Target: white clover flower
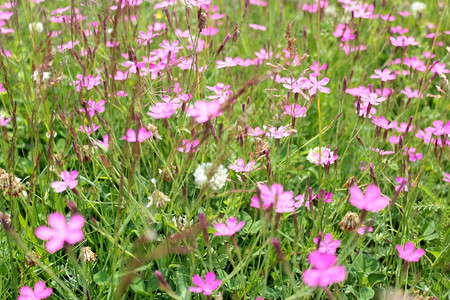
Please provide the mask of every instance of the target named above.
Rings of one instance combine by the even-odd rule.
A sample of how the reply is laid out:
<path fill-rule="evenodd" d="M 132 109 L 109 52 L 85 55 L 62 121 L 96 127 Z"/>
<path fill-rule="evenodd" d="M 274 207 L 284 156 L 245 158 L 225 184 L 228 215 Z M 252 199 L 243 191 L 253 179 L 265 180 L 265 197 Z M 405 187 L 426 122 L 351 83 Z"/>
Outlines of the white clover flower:
<path fill-rule="evenodd" d="M 213 165 L 210 161 L 209 163 L 200 164 L 197 168 L 194 173 L 195 182 L 197 186 L 202 187 L 209 182 L 213 190 L 216 191 L 224 187 L 228 176 L 228 171 L 224 166 L 220 165 L 216 168 L 214 172 L 208 182 L 208 174 Z"/>
<path fill-rule="evenodd" d="M 420 12 L 421 12 L 426 9 L 426 4 L 422 2 L 417 1 L 412 3 L 410 8 L 413 13 Z"/>
<path fill-rule="evenodd" d="M 31 23 L 27 26 L 29 26 L 29 30 L 32 31 L 36 31 L 34 32 L 41 33 L 43 30 L 43 24 L 40 22 L 36 22 L 38 23 Z"/>

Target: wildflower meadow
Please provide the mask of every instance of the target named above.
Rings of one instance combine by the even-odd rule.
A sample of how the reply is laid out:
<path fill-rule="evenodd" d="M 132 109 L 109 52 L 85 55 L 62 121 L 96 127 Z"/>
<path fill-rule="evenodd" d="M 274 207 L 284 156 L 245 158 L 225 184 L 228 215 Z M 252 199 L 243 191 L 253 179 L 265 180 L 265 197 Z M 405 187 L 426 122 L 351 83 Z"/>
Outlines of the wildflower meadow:
<path fill-rule="evenodd" d="M 0 0 L 0 298 L 26 300 L 57 299 L 389 299 L 450 299 L 450 123 L 449 119 L 450 27 L 449 1 L 357 0 Z"/>

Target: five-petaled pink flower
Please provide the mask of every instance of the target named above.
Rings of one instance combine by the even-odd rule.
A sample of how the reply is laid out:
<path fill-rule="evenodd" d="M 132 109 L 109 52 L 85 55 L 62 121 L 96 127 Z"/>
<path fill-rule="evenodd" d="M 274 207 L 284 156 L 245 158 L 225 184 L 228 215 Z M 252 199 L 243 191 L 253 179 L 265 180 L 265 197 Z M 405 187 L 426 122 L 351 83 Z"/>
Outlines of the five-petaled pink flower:
<path fill-rule="evenodd" d="M 194 275 L 192 279 L 194 284 L 198 286 L 196 287 L 189 287 L 189 291 L 196 293 L 202 293 L 206 296 L 208 296 L 212 294 L 212 292 L 220 286 L 222 282 L 221 280 L 216 279 L 214 272 L 208 272 L 205 277 L 205 281 L 198 275 Z"/>
<path fill-rule="evenodd" d="M 341 241 L 339 239 L 333 240 L 332 234 L 328 233 L 327 233 L 320 242 L 320 245 L 319 242 L 319 238 L 317 237 L 313 238 L 314 244 L 319 245 L 319 249 L 317 250 L 321 253 L 334 254 L 336 253 L 336 249 L 341 245 Z"/>
<path fill-rule="evenodd" d="M 87 107 L 80 110 L 81 112 L 86 113 L 90 116 L 88 117 L 92 117 L 94 116 L 96 111 L 99 113 L 100 113 L 104 112 L 105 108 L 105 106 L 104 106 L 106 102 L 105 100 L 101 100 L 98 102 L 93 101 L 95 100 L 89 100 L 87 103 Z"/>
<path fill-rule="evenodd" d="M 19 289 L 20 294 L 17 299 L 20 300 L 40 300 L 49 297 L 52 293 L 53 292 L 52 288 L 47 288 L 45 283 L 43 281 L 39 281 L 35 284 L 34 289 L 32 289 L 28 286 L 24 286 Z"/>
<path fill-rule="evenodd" d="M 418 262 L 421 257 L 426 253 L 423 249 L 419 248 L 416 251 L 414 244 L 411 242 L 407 242 L 403 248 L 401 245 L 396 245 L 399 257 L 408 262 Z"/>
<path fill-rule="evenodd" d="M 384 82 L 388 81 L 393 80 L 397 77 L 396 76 L 395 74 L 391 74 L 391 70 L 387 69 L 383 69 L 383 70 L 376 69 L 374 72 L 375 74 L 370 76 L 370 78 L 375 79 L 379 79 Z"/>
<path fill-rule="evenodd" d="M 237 219 L 233 217 L 232 217 L 228 219 L 226 224 L 222 223 L 218 223 L 214 225 L 215 230 L 217 231 L 213 234 L 216 236 L 231 236 L 235 234 L 237 232 L 242 229 L 242 228 L 245 224 L 245 221 L 240 221 L 242 222 L 237 223 Z"/>
<path fill-rule="evenodd" d="M 210 102 L 202 101 L 198 101 L 194 103 L 194 107 L 192 108 L 188 108 L 187 110 L 187 114 L 192 117 L 195 118 L 196 122 L 200 123 L 204 123 L 210 120 L 211 119 L 221 115 L 220 108 L 221 110 L 221 105 L 219 101 L 220 100 L 214 100 Z"/>
<path fill-rule="evenodd" d="M 321 91 L 321 92 L 329 94 L 330 93 L 330 89 L 326 87 L 323 87 L 329 82 L 329 78 L 326 77 L 322 79 L 319 82 L 317 79 L 317 75 L 312 73 L 311 73 L 309 77 L 310 83 L 309 91 L 308 92 L 310 96 L 315 95 L 317 92 L 317 90 Z"/>
<path fill-rule="evenodd" d="M 235 172 L 242 173 L 240 172 L 244 173 L 252 171 L 254 167 L 256 162 L 253 160 L 246 164 L 245 163 L 244 159 L 240 158 L 239 159 L 238 158 L 235 166 L 235 164 L 231 164 L 229 165 L 229 169 L 231 169 L 235 171 Z"/>
<path fill-rule="evenodd" d="M 259 186 L 259 197 L 257 196 L 252 197 L 250 205 L 251 207 L 260 208 L 260 202 L 261 200 L 262 207 L 266 210 L 272 206 L 272 205 L 276 204 L 276 210 L 278 213 L 287 212 L 291 212 L 295 210 L 293 196 L 293 191 L 284 191 L 282 184 L 274 183 L 270 188 L 266 185 L 263 184 Z"/>
<path fill-rule="evenodd" d="M 302 278 L 304 283 L 311 287 L 326 287 L 333 283 L 341 282 L 346 279 L 347 274 L 345 268 L 342 266 L 336 266 L 337 258 L 334 254 L 321 253 L 318 251 L 313 251 L 308 255 L 308 259 L 310 263 L 313 267 L 313 269 L 308 269 L 303 272 Z"/>
<path fill-rule="evenodd" d="M 82 229 L 84 225 L 85 221 L 84 217 L 78 214 L 72 216 L 66 224 L 65 216 L 58 212 L 55 212 L 50 214 L 48 218 L 48 222 L 51 228 L 44 226 L 39 226 L 35 231 L 35 236 L 42 240 L 46 240 L 45 246 L 48 252 L 52 254 L 54 253 L 63 247 L 65 242 L 72 245 L 83 240 L 84 236 Z"/>
<path fill-rule="evenodd" d="M 351 187 L 349 191 L 350 193 L 350 197 L 349 202 L 354 206 L 362 210 L 374 212 L 380 211 L 389 205 L 389 198 L 382 195 L 380 190 L 377 186 L 373 185 L 369 185 L 364 195 L 359 187 L 355 186 Z"/>
<path fill-rule="evenodd" d="M 137 133 L 132 129 L 128 129 L 126 133 L 127 134 L 123 136 L 122 139 L 127 141 L 131 143 L 132 142 L 137 142 L 141 143 L 146 140 L 150 138 L 152 136 L 152 132 L 150 131 L 148 131 L 144 128 L 139 128 Z"/>
<path fill-rule="evenodd" d="M 150 107 L 150 112 L 146 113 L 150 116 L 156 119 L 163 119 L 170 118 L 175 112 L 175 105 L 171 102 L 163 102 L 161 103 L 156 103 L 154 106 Z"/>
<path fill-rule="evenodd" d="M 55 190 L 56 193 L 60 193 L 64 191 L 68 188 L 73 189 L 77 186 L 78 182 L 79 181 L 75 179 L 78 177 L 78 172 L 79 171 L 75 170 L 71 172 L 67 171 L 62 171 L 60 174 L 60 178 L 64 181 L 55 181 L 51 183 L 51 187 Z"/>

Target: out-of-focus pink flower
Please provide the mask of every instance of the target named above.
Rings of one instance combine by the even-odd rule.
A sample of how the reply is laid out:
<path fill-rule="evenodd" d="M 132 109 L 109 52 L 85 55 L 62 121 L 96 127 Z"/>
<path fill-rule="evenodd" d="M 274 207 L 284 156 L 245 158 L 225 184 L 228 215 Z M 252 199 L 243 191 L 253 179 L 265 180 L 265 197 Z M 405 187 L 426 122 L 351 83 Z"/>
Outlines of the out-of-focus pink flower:
<path fill-rule="evenodd" d="M 328 65 L 326 64 L 324 64 L 320 66 L 318 62 L 316 60 L 310 67 L 310 68 L 314 73 L 316 76 L 320 76 L 322 70 L 326 70 Z"/>
<path fill-rule="evenodd" d="M 249 24 L 248 26 L 253 29 L 262 31 L 266 31 L 267 30 L 266 26 L 255 24 Z"/>
<path fill-rule="evenodd" d="M 240 158 L 238 159 L 237 160 L 236 165 L 234 164 L 230 164 L 228 168 L 233 170 L 236 172 L 241 173 L 251 172 L 253 169 L 256 163 L 254 160 L 250 161 L 246 166 L 244 159 Z"/>
<path fill-rule="evenodd" d="M 449 182 L 450 184 L 450 173 L 445 173 L 443 179 L 441 179 L 445 182 Z"/>
<path fill-rule="evenodd" d="M 336 249 L 341 245 L 341 241 L 339 239 L 335 240 L 333 240 L 332 234 L 328 233 L 323 236 L 323 240 L 321 240 L 319 245 L 319 239 L 318 237 L 313 238 L 314 243 L 320 247 L 317 251 L 321 253 L 334 254 L 336 253 Z"/>
<path fill-rule="evenodd" d="M 144 128 L 139 128 L 137 132 L 137 134 L 133 129 L 129 129 L 126 131 L 126 135 L 123 136 L 122 139 L 127 141 L 131 143 L 132 142 L 137 142 L 141 143 L 146 140 L 150 138 L 152 136 L 152 132 L 150 131 L 148 131 Z"/>
<path fill-rule="evenodd" d="M 334 254 L 321 253 L 318 251 L 313 251 L 308 255 L 308 259 L 310 263 L 313 267 L 313 269 L 308 269 L 303 272 L 302 277 L 304 283 L 311 287 L 326 287 L 333 283 L 341 282 L 345 280 L 347 275 L 345 268 L 342 266 L 336 266 L 337 258 Z"/>
<path fill-rule="evenodd" d="M 259 195 L 252 197 L 250 205 L 251 207 L 260 208 L 260 202 L 261 200 L 262 207 L 266 210 L 276 203 L 292 203 L 292 212 L 294 209 L 293 192 L 289 191 L 284 191 L 282 184 L 274 183 L 270 188 L 266 185 L 262 183 L 259 187 Z"/>
<path fill-rule="evenodd" d="M 52 288 L 47 288 L 45 283 L 42 281 L 38 281 L 35 285 L 33 289 L 32 289 L 28 286 L 24 286 L 19 289 L 19 293 L 20 293 L 17 299 L 18 300 L 40 300 L 46 298 L 47 298 L 51 295 L 53 291 Z"/>
<path fill-rule="evenodd" d="M 403 248 L 401 245 L 396 245 L 396 248 L 398 252 L 399 257 L 408 262 L 418 262 L 420 259 L 425 253 L 424 249 L 418 248 L 416 251 L 414 244 L 411 242 L 407 242 Z"/>
<path fill-rule="evenodd" d="M 91 133 L 96 131 L 101 127 L 92 122 L 92 127 L 85 125 L 80 125 L 80 128 L 79 126 L 78 131 L 83 132 L 89 135 L 93 134 Z"/>
<path fill-rule="evenodd" d="M 199 149 L 199 140 L 197 139 L 193 141 L 192 142 L 186 139 L 185 138 L 182 142 L 183 147 L 180 147 L 176 149 L 180 152 L 187 153 L 193 153 L 198 151 Z"/>
<path fill-rule="evenodd" d="M 392 45 L 396 47 L 406 47 L 410 45 L 418 45 L 418 42 L 415 41 L 414 37 L 408 37 L 401 35 L 397 37 L 396 38 L 391 36 L 390 39 Z"/>
<path fill-rule="evenodd" d="M 412 89 L 408 87 L 404 87 L 406 88 L 400 92 L 402 93 L 408 97 L 408 99 L 417 98 L 419 98 L 419 93 L 421 92 L 417 89 L 413 91 L 412 90 Z M 422 97 L 421 94 L 420 97 Z"/>
<path fill-rule="evenodd" d="M 105 108 L 105 104 L 106 102 L 105 100 L 101 100 L 98 102 L 93 101 L 95 100 L 90 100 L 87 102 L 87 106 L 86 109 L 81 109 L 80 112 L 87 113 L 90 117 L 94 117 L 96 110 L 99 114 L 100 113 L 104 112 Z"/>
<path fill-rule="evenodd" d="M 383 70 L 376 69 L 374 72 L 375 74 L 370 76 L 370 78 L 375 79 L 379 79 L 384 82 L 388 81 L 393 80 L 397 77 L 396 76 L 395 74 L 391 74 L 391 70 L 387 69 L 383 69 Z"/>
<path fill-rule="evenodd" d="M 152 118 L 159 119 L 163 119 L 170 118 L 175 112 L 175 108 L 173 103 L 169 102 L 161 102 L 163 103 L 158 103 L 151 107 L 150 106 L 150 111 L 146 114 L 152 117 Z"/>
<path fill-rule="evenodd" d="M 373 185 L 369 185 L 367 189 L 365 195 L 358 186 L 354 186 L 349 189 L 350 195 L 349 203 L 360 209 L 373 212 L 377 212 L 383 209 L 389 205 L 389 198 L 382 195 L 380 190 L 377 186 Z"/>
<path fill-rule="evenodd" d="M 49 215 L 48 220 L 50 227 L 42 226 L 38 227 L 35 231 L 35 236 L 42 240 L 47 240 L 45 247 L 50 254 L 54 253 L 63 247 L 65 242 L 72 245 L 83 240 L 84 236 L 82 229 L 84 225 L 85 221 L 84 217 L 78 214 L 72 216 L 66 224 L 65 216 L 58 212 L 54 212 Z"/>
<path fill-rule="evenodd" d="M 306 107 L 303 107 L 298 104 L 292 104 L 290 105 L 286 105 L 284 106 L 285 110 L 283 114 L 286 114 L 291 116 L 294 118 L 305 117 L 306 115 Z"/>
<path fill-rule="evenodd" d="M 226 224 L 222 223 L 218 223 L 213 226 L 216 230 L 215 234 L 213 235 L 220 236 L 231 236 L 235 234 L 237 232 L 242 229 L 242 228 L 245 224 L 245 220 L 238 223 L 237 222 L 236 218 L 232 217 L 228 219 Z"/>
<path fill-rule="evenodd" d="M 271 126 L 268 130 L 267 135 L 268 137 L 276 139 L 281 139 L 281 138 L 289 136 L 297 131 L 298 130 L 290 128 L 287 126 L 281 126 L 277 128 L 278 127 Z"/>
<path fill-rule="evenodd" d="M 200 123 L 204 123 L 216 117 L 221 115 L 223 113 L 219 110 L 221 109 L 221 105 L 219 101 L 218 100 L 214 100 L 210 102 L 208 102 L 200 100 L 201 101 L 196 101 L 193 108 L 187 108 L 186 112 L 190 117 L 195 118 L 196 122 Z"/>
<path fill-rule="evenodd" d="M 189 291 L 196 293 L 202 293 L 206 296 L 208 296 L 212 294 L 214 290 L 218 288 L 221 285 L 222 281 L 217 279 L 216 278 L 214 272 L 208 272 L 205 277 L 205 278 L 204 282 L 203 279 L 198 275 L 194 275 L 192 279 L 193 283 L 197 286 L 195 287 L 189 287 Z"/>
<path fill-rule="evenodd" d="M 374 230 L 374 228 L 370 226 L 367 228 L 368 227 L 364 225 L 365 223 L 363 220 L 362 225 L 357 231 L 358 234 L 363 235 L 367 232 L 373 232 Z"/>
<path fill-rule="evenodd" d="M 0 126 L 5 127 L 11 120 L 11 118 L 4 119 L 6 118 L 4 116 L 0 116 Z"/>
<path fill-rule="evenodd" d="M 215 28 L 212 26 L 208 26 L 207 28 L 203 28 L 200 33 L 201 35 L 208 36 L 212 36 L 216 35 L 219 31 L 219 29 Z"/>
<path fill-rule="evenodd" d="M 55 181 L 51 183 L 51 187 L 55 190 L 56 193 L 60 193 L 64 191 L 68 188 L 73 189 L 77 186 L 78 182 L 79 181 L 75 179 L 78 177 L 78 170 L 74 170 L 70 172 L 68 171 L 62 171 L 59 176 L 63 180 L 61 181 Z"/>
<path fill-rule="evenodd" d="M 405 147 L 404 150 L 404 154 L 409 156 L 409 161 L 414 162 L 423 158 L 423 154 L 421 153 L 416 153 L 416 148 L 410 147 L 412 148 Z"/>

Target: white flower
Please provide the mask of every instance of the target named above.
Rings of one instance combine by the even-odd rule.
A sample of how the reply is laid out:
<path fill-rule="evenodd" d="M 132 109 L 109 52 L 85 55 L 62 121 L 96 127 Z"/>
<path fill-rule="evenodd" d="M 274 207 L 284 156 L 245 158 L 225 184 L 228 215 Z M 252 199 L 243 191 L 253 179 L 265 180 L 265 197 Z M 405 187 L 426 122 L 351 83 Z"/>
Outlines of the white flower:
<path fill-rule="evenodd" d="M 329 17 L 331 18 L 335 18 L 337 15 L 336 7 L 332 5 L 330 5 L 324 8 L 324 14 Z"/>
<path fill-rule="evenodd" d="M 410 8 L 413 13 L 420 12 L 426 9 L 426 5 L 422 2 L 417 1 L 412 3 Z"/>
<path fill-rule="evenodd" d="M 220 165 L 216 168 L 211 176 L 208 181 L 208 174 L 213 165 L 211 162 L 207 163 L 200 164 L 197 168 L 194 173 L 195 182 L 197 186 L 202 187 L 209 182 L 213 190 L 216 191 L 224 187 L 228 176 L 228 171 L 224 166 Z"/>
<path fill-rule="evenodd" d="M 31 23 L 27 26 L 29 26 L 29 30 L 32 31 L 36 31 L 34 32 L 41 33 L 43 30 L 43 24 L 40 22 L 36 22 L 38 23 Z"/>

